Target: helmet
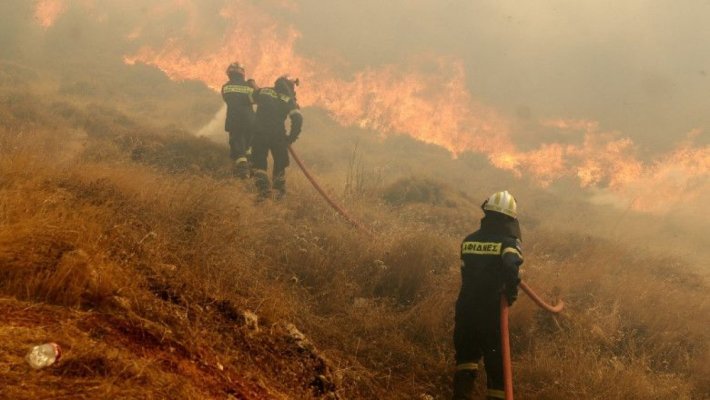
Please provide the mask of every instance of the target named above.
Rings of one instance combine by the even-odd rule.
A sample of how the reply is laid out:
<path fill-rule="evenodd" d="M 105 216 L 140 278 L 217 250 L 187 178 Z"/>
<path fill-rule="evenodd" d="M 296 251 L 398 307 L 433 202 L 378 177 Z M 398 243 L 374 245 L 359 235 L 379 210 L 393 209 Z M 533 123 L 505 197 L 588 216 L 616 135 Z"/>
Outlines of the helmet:
<path fill-rule="evenodd" d="M 232 62 L 228 67 L 226 71 L 226 74 L 231 78 L 235 75 L 241 75 L 243 78 L 245 75 L 245 71 L 244 67 L 241 63 L 237 62 Z"/>
<path fill-rule="evenodd" d="M 276 91 L 282 93 L 287 94 L 292 96 L 295 95 L 295 87 L 299 85 L 300 81 L 298 78 L 292 78 L 288 75 L 281 75 L 274 83 L 274 87 Z"/>
<path fill-rule="evenodd" d="M 483 204 L 481 208 L 485 211 L 490 211 L 504 214 L 513 218 L 517 219 L 517 204 L 515 198 L 507 190 L 492 194 Z"/>

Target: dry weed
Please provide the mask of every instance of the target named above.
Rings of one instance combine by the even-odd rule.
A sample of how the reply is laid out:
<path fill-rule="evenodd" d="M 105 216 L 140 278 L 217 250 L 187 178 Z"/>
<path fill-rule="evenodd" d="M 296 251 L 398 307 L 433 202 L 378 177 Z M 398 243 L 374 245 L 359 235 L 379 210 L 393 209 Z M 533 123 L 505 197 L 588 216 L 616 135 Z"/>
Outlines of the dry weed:
<path fill-rule="evenodd" d="M 426 392 L 445 399 L 451 391 L 453 306 L 459 286 L 458 247 L 462 236 L 477 228 L 478 205 L 437 179 L 405 179 L 382 189 L 362 182 L 356 173 L 345 180 L 350 209 L 377 233 L 375 238 L 352 228 L 326 207 L 293 168 L 289 170 L 289 196 L 283 201 L 255 205 L 251 186 L 228 178 L 224 148 L 171 129 L 149 126 L 116 109 L 67 103 L 51 109 L 52 121 L 37 109 L 34 98 L 3 92 L 0 111 L 9 123 L 0 132 L 0 295 L 28 302 L 8 306 L 2 337 L 17 337 L 17 342 L 3 342 L 3 365 L 18 365 L 22 352 L 32 341 L 56 338 L 69 347 L 66 362 L 48 377 L 36 374 L 24 382 L 26 371 L 0 369 L 0 378 L 11 398 L 26 398 L 69 391 L 63 382 L 80 383 L 75 390 L 87 396 L 122 398 L 177 398 L 226 397 L 223 381 L 230 379 L 252 398 L 319 398 L 312 373 L 328 375 L 344 398 L 412 399 Z M 522 296 L 511 313 L 516 392 L 524 399 L 584 398 L 589 399 L 708 399 L 708 309 L 706 280 L 675 258 L 662 259 L 640 254 L 621 243 L 557 229 L 533 215 L 523 215 L 526 280 L 546 297 L 563 296 L 568 308 L 560 318 L 543 314 Z M 48 318 L 52 331 L 32 331 L 9 319 L 24 307 L 39 307 L 37 318 Z M 293 322 L 329 360 L 299 348 L 282 326 Z M 87 132 L 70 153 L 52 131 Z M 336 193 L 347 173 L 332 164 L 325 186 Z M 240 310 L 251 310 L 260 316 L 261 334 L 246 329 Z M 459 176 L 481 199 L 492 184 Z M 65 95 L 91 97 L 91 84 L 63 87 Z M 547 198 L 530 195 L 532 204 L 544 205 Z M 92 321 L 88 326 L 77 323 L 83 317 Z M 521 189 L 523 199 L 533 189 Z M 121 342 L 113 347 L 106 338 Z"/>

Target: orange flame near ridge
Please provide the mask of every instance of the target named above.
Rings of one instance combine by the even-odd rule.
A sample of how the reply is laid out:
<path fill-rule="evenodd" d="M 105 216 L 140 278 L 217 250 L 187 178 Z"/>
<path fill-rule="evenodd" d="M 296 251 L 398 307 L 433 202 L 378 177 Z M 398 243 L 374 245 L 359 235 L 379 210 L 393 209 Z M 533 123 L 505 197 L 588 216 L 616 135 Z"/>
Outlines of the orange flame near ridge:
<path fill-rule="evenodd" d="M 145 46 L 135 54 L 124 58 L 125 63 L 132 64 L 139 62 L 153 65 L 164 71 L 173 80 L 200 80 L 217 91 L 225 81 L 224 70 L 228 64 L 236 59 L 250 61 L 247 67 L 256 72 L 255 78 L 260 82 L 275 78 L 287 71 L 307 79 L 312 76 L 306 72 L 314 69 L 310 62 L 296 55 L 294 51 L 295 43 L 300 34 L 292 28 L 281 30 L 270 16 L 258 12 L 258 8 L 246 2 L 242 3 L 236 2 L 233 7 L 225 7 L 219 14 L 223 19 L 240 21 L 226 35 L 220 49 L 193 57 L 184 54 L 182 39 L 169 39 L 160 51 Z M 194 12 L 184 4 L 190 0 L 180 0 L 176 4 L 190 15 Z M 189 37 L 191 32 L 200 28 L 190 24 L 185 28 L 185 32 Z M 247 22 L 244 17 L 245 12 L 251 15 Z M 265 38 L 279 38 L 272 40 L 265 40 Z"/>
<path fill-rule="evenodd" d="M 219 14 L 227 26 L 222 42 L 213 48 L 187 51 L 185 44 L 204 28 L 204 8 L 195 0 L 155 0 L 147 18 L 155 19 L 179 9 L 188 18 L 185 27 L 159 49 L 144 47 L 124 59 L 127 64 L 144 63 L 158 67 L 174 80 L 200 80 L 217 91 L 224 80 L 224 68 L 229 62 L 240 60 L 257 81 L 266 86 L 284 72 L 300 77 L 305 84 L 299 91 L 300 105 L 324 108 L 339 123 L 375 130 L 385 134 L 406 134 L 424 142 L 442 146 L 455 155 L 468 151 L 484 154 L 495 167 L 510 171 L 518 177 L 524 174 L 543 186 L 568 177 L 576 179 L 582 187 L 608 189 L 626 199 L 635 210 L 658 211 L 669 196 L 679 202 L 692 200 L 709 193 L 710 147 L 693 147 L 692 139 L 701 132 L 694 132 L 677 148 L 655 163 L 644 163 L 638 159 L 634 142 L 616 132 L 601 132 L 596 121 L 555 119 L 540 121 L 540 126 L 569 134 L 570 142 L 579 137 L 578 143 L 542 143 L 536 150 L 520 151 L 511 138 L 511 123 L 496 110 L 479 102 L 467 91 L 464 66 L 459 60 L 443 57 L 426 57 L 401 65 L 390 65 L 362 70 L 345 79 L 333 71 L 333 67 L 299 55 L 295 48 L 301 33 L 291 26 L 280 22 L 254 2 L 239 0 L 225 2 Z M 292 0 L 273 0 L 268 3 L 293 13 L 298 7 Z M 62 14 L 64 2 L 60 0 L 43 0 L 37 4 L 62 5 L 56 15 Z M 131 32 L 131 40 L 141 39 L 141 26 Z"/>
<path fill-rule="evenodd" d="M 61 14 L 67 9 L 67 5 L 65 0 L 38 0 L 35 5 L 34 13 L 34 17 L 43 28 L 46 29 L 50 28 Z"/>
<path fill-rule="evenodd" d="M 465 151 L 474 151 L 487 154 L 494 154 L 513 150 L 514 146 L 509 137 L 509 123 L 494 110 L 475 101 L 465 87 L 465 73 L 462 63 L 445 59 L 433 60 L 437 73 L 432 76 L 416 70 L 395 65 L 390 65 L 377 69 L 370 69 L 357 73 L 353 79 L 347 81 L 330 76 L 318 84 L 320 90 L 307 96 L 308 104 L 324 108 L 330 112 L 334 119 L 344 125 L 355 125 L 385 133 L 407 134 L 421 141 L 443 147 L 455 154 Z"/>
<path fill-rule="evenodd" d="M 643 170 L 636 179 L 628 181 L 618 189 L 625 197 L 633 199 L 631 205 L 634 209 L 649 212 L 665 209 L 675 210 L 679 205 L 694 202 L 699 205 L 698 209 L 701 213 L 697 217 L 707 216 L 707 211 L 703 203 L 699 201 L 710 195 L 710 181 L 708 173 L 710 169 L 710 146 L 700 147 L 693 147 L 693 138 L 701 134 L 701 130 L 695 130 L 690 133 L 685 141 L 662 160 L 654 163 L 649 167 Z"/>
<path fill-rule="evenodd" d="M 523 171 L 541 185 L 547 185 L 564 177 L 576 177 L 582 187 L 606 187 L 633 200 L 633 208 L 650 211 L 656 209 L 659 204 L 645 200 L 659 186 L 666 196 L 696 197 L 700 190 L 707 190 L 710 152 L 709 147 L 693 148 L 689 140 L 659 162 L 644 165 L 635 155 L 635 146 L 631 139 L 621 137 L 616 132 L 599 132 L 597 122 L 580 120 L 541 120 L 541 126 L 574 133 L 583 132 L 582 142 L 578 144 L 545 143 L 533 151 L 518 151 L 510 136 L 510 123 L 494 109 L 477 102 L 466 89 L 464 67 L 460 61 L 444 58 L 422 60 L 434 66 L 435 73 L 423 73 L 415 67 L 392 65 L 360 71 L 350 80 L 341 79 L 326 66 L 300 56 L 294 50 L 300 33 L 290 26 L 283 27 L 269 15 L 249 2 L 233 2 L 224 7 L 220 15 L 229 22 L 230 27 L 221 46 L 214 52 L 187 55 L 177 40 L 169 41 L 163 49 L 142 48 L 137 54 L 125 58 L 128 63 L 140 62 L 157 66 L 173 79 L 199 79 L 214 89 L 219 88 L 224 81 L 223 68 L 237 58 L 252 68 L 258 81 L 268 81 L 285 72 L 301 77 L 308 84 L 298 92 L 302 106 L 315 106 L 327 110 L 335 120 L 344 125 L 354 125 L 384 133 L 408 134 L 419 140 L 444 147 L 455 155 L 468 151 L 485 154 L 493 165 L 521 176 Z"/>
<path fill-rule="evenodd" d="M 326 109 L 335 120 L 345 125 L 354 125 L 387 133 L 408 134 L 425 142 L 440 145 L 455 154 L 465 151 L 475 151 L 487 154 L 513 150 L 514 146 L 509 138 L 510 124 L 493 109 L 475 101 L 465 89 L 465 74 L 462 62 L 446 59 L 425 60 L 433 64 L 439 72 L 433 75 L 422 73 L 413 67 L 409 68 L 393 65 L 362 71 L 349 80 L 337 77 L 328 67 L 300 56 L 295 51 L 295 43 L 301 34 L 292 27 L 283 28 L 270 16 L 249 2 L 232 2 L 219 15 L 233 23 L 217 51 L 191 56 L 185 54 L 179 40 L 169 40 L 161 50 L 144 47 L 134 55 L 125 57 L 125 61 L 130 64 L 140 62 L 156 66 L 174 80 L 192 79 L 202 81 L 215 90 L 224 82 L 224 66 L 235 59 L 245 61 L 257 80 L 270 82 L 285 71 L 299 77 L 308 84 L 299 91 L 299 101 L 302 106 L 316 106 Z"/>

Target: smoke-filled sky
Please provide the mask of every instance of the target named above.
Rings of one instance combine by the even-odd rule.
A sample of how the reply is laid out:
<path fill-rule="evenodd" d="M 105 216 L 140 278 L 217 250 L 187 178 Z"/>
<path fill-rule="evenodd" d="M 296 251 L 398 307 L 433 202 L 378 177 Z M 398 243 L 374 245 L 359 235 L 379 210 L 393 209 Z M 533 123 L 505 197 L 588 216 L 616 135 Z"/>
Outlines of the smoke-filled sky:
<path fill-rule="evenodd" d="M 173 24 L 177 26 L 163 28 L 167 32 L 186 28 L 177 24 L 192 24 L 195 30 L 217 31 L 225 25 L 219 10 L 232 2 L 236 13 L 243 4 L 257 5 L 276 19 L 300 32 L 295 47 L 301 55 L 317 62 L 321 56 L 327 64 L 336 64 L 345 71 L 355 72 L 367 67 L 406 62 L 424 55 L 449 56 L 464 63 L 466 87 L 481 101 L 516 119 L 543 118 L 581 119 L 599 121 L 604 129 L 618 130 L 635 139 L 641 150 L 653 152 L 671 146 L 693 128 L 710 129 L 710 23 L 710 0 L 673 1 L 669 0 L 544 0 L 532 2 L 509 0 L 387 0 L 333 1 L 311 0 L 230 1 L 176 1 L 39 0 L 46 5 L 47 13 L 68 8 L 73 4 L 83 4 L 95 14 L 110 13 L 111 3 L 121 11 L 136 12 L 136 3 L 145 10 L 166 14 L 166 4 L 173 3 L 174 15 L 182 12 L 189 16 L 182 18 L 172 16 L 157 21 L 160 25 Z M 235 18 L 251 18 L 251 9 Z M 708 142 L 707 135 L 701 135 L 700 141 Z"/>
<path fill-rule="evenodd" d="M 636 208 L 653 210 L 668 196 L 693 201 L 708 195 L 710 104 L 710 0 L 665 1 L 549 0 L 526 2 L 507 0 L 446 1 L 420 0 L 362 0 L 355 2 L 311 0 L 37 0 L 33 16 L 48 38 L 73 15 L 75 25 L 91 19 L 94 26 L 116 31 L 122 58 L 129 64 L 142 63 L 157 67 L 174 79 L 196 79 L 215 89 L 224 81 L 224 66 L 235 59 L 247 65 L 248 73 L 264 85 L 285 71 L 302 77 L 304 84 L 299 90 L 300 104 L 325 109 L 337 122 L 387 133 L 405 134 L 446 148 L 454 154 L 469 151 L 485 155 L 494 166 L 546 185 L 571 176 L 583 187 L 609 188 L 633 203 L 640 199 L 657 199 Z M 76 19 L 81 12 L 89 17 Z"/>
<path fill-rule="evenodd" d="M 436 53 L 454 56 L 463 60 L 467 74 L 467 84 L 480 100 L 518 118 L 580 118 L 600 121 L 606 129 L 618 129 L 635 138 L 640 146 L 654 149 L 660 146 L 667 147 L 693 128 L 710 129 L 710 0 L 673 1 L 667 0 L 551 0 L 535 1 L 495 0 L 458 1 L 364 0 L 355 2 L 302 0 L 294 19 L 302 33 L 301 48 L 315 56 L 325 47 L 345 58 L 353 65 L 362 67 L 376 63 L 394 63 L 418 53 Z"/>

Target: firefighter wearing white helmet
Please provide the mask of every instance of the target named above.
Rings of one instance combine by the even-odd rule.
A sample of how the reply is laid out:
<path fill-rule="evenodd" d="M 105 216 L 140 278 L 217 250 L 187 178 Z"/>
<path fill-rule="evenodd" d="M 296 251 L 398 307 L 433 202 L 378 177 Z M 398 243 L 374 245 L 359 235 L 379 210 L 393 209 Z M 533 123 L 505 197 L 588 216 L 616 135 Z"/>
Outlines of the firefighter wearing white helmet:
<path fill-rule="evenodd" d="M 516 300 L 519 281 L 519 267 L 523 263 L 520 228 L 517 217 L 517 201 L 508 191 L 501 191 L 490 196 L 481 206 L 485 215 L 481 220 L 480 229 L 466 237 L 461 246 L 461 268 L 462 284 L 456 304 L 454 336 L 456 367 L 454 378 L 453 400 L 474 400 L 474 385 L 478 372 L 478 363 L 483 357 L 487 379 L 487 399 L 505 399 L 500 333 L 500 294 L 505 294 L 510 305 Z"/>
<path fill-rule="evenodd" d="M 485 202 L 482 207 L 486 211 L 491 211 L 501 213 L 516 219 L 517 217 L 517 204 L 515 198 L 507 191 L 503 191 L 492 194 Z"/>

